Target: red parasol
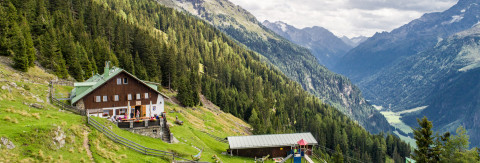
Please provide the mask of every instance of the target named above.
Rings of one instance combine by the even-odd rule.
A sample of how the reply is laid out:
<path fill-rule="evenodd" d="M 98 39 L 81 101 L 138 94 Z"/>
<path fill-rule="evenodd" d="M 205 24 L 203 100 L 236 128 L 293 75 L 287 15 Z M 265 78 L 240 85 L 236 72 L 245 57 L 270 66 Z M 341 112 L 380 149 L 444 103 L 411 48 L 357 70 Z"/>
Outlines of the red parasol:
<path fill-rule="evenodd" d="M 302 139 L 296 143 L 300 144 L 299 145 L 303 146 L 309 144 L 303 139 Z"/>

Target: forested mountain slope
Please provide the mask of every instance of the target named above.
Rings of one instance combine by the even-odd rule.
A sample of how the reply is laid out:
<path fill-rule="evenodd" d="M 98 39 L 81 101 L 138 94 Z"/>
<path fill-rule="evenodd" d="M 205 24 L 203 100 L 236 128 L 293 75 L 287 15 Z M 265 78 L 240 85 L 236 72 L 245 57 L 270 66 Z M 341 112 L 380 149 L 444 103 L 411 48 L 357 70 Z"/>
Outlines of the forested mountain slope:
<path fill-rule="evenodd" d="M 315 95 L 327 103 L 337 108 L 345 114 L 357 121 L 370 132 L 376 133 L 390 130 L 390 126 L 384 117 L 370 105 L 365 100 L 362 96 L 360 90 L 345 77 L 334 73 L 318 63 L 318 60 L 311 54 L 309 50 L 293 43 L 283 38 L 267 28 L 257 21 L 255 17 L 247 11 L 227 0 L 158 0 L 158 2 L 181 10 L 186 11 L 207 21 L 230 36 L 237 41 L 254 51 L 265 57 L 266 61 L 271 63 L 291 79 L 301 84 L 302 88 Z"/>
<path fill-rule="evenodd" d="M 386 141 L 384 135 L 372 135 L 346 116 L 332 107 L 323 103 L 316 97 L 303 90 L 300 86 L 277 70 L 262 61 L 255 52 L 248 50 L 200 19 L 178 12 L 174 9 L 161 6 L 154 1 L 144 0 L 139 1 L 93 0 L 37 0 L 15 1 L 6 0 L 0 2 L 0 30 L 1 49 L 5 49 L 10 53 L 2 54 L 13 57 L 17 65 L 26 65 L 26 70 L 19 66 L 20 70 L 28 71 L 28 66 L 36 59 L 28 56 L 35 55 L 40 64 L 48 68 L 58 76 L 64 78 L 72 77 L 79 81 L 90 77 L 92 71 L 101 73 L 104 62 L 109 60 L 115 65 L 123 68 L 144 80 L 157 81 L 178 91 L 180 100 L 187 105 L 199 105 L 198 93 L 202 93 L 225 111 L 248 121 L 254 129 L 254 133 L 281 133 L 311 131 L 321 145 L 331 149 L 340 148 L 344 155 L 370 162 L 383 162 L 387 154 L 391 156 L 395 153 L 404 157 L 410 153 L 408 146 L 398 140 L 394 142 Z M 387 147 L 396 147 L 396 152 L 389 151 Z"/>

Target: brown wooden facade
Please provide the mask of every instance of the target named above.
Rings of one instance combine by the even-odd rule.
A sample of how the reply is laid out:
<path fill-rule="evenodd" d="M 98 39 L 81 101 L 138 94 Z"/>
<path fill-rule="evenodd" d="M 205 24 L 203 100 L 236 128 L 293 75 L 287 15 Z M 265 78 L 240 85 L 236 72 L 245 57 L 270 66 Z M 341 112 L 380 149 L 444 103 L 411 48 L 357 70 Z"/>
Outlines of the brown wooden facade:
<path fill-rule="evenodd" d="M 112 108 L 117 107 L 128 106 L 128 101 L 133 110 L 136 106 L 141 108 L 143 117 L 145 114 L 145 105 L 149 105 L 150 103 L 155 104 L 157 103 L 158 96 L 162 96 L 151 88 L 124 72 L 122 72 L 117 75 L 82 98 L 84 105 L 85 109 L 91 109 Z M 121 84 L 116 84 L 119 77 L 121 80 Z M 115 101 L 115 95 L 118 95 L 118 101 Z M 97 102 L 97 96 L 100 96 L 100 102 Z M 128 100 L 128 95 L 131 94 L 131 100 Z M 145 93 L 148 93 L 148 98 L 145 98 Z M 137 99 L 137 94 L 140 94 L 140 99 Z M 107 101 L 104 101 L 104 96 L 107 96 Z M 123 83 L 126 78 L 127 83 Z"/>
<path fill-rule="evenodd" d="M 238 149 L 233 149 L 229 150 L 231 151 L 233 155 L 247 157 L 257 157 L 257 158 L 265 156 L 270 155 L 270 157 L 286 157 L 291 150 L 292 147 L 288 146 L 283 146 L 285 147 L 270 147 L 258 148 Z M 307 145 L 307 152 L 304 154 L 311 155 L 312 153 L 312 145 Z"/>

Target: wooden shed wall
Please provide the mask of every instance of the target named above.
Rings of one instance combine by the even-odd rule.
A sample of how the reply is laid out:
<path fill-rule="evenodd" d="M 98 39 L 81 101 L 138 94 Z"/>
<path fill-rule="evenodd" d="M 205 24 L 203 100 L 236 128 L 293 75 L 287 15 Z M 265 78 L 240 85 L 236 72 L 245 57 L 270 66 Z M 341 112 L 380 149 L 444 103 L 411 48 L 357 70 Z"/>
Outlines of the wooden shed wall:
<path fill-rule="evenodd" d="M 271 147 L 259 148 L 239 149 L 233 149 L 232 151 L 234 156 L 235 155 L 246 157 L 262 157 L 268 155 L 270 155 L 270 157 L 286 157 L 288 152 L 292 151 L 290 146 L 286 146 L 284 147 Z M 307 148 L 311 151 L 312 147 L 311 145 L 307 146 Z M 308 152 L 305 154 L 310 155 L 311 155 L 311 152 Z M 283 148 L 282 150 L 280 149 Z"/>

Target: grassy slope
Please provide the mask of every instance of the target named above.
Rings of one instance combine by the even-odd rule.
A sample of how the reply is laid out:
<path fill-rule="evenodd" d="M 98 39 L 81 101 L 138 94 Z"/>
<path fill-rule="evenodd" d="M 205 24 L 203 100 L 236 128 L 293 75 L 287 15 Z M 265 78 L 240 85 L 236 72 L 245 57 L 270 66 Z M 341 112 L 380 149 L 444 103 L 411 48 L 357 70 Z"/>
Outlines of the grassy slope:
<path fill-rule="evenodd" d="M 84 124 L 84 118 L 70 113 L 61 112 L 55 107 L 47 103 L 48 85 L 48 81 L 55 78 L 54 76 L 46 73 L 38 67 L 33 68 L 27 73 L 17 73 L 4 63 L 9 61 L 4 57 L 1 57 L 2 63 L 0 66 L 0 87 L 8 85 L 12 82 L 16 83 L 17 88 L 11 87 L 11 91 L 0 89 L 0 137 L 4 137 L 13 142 L 16 148 L 8 150 L 2 144 L 0 155 L 0 159 L 9 162 L 36 160 L 43 162 L 49 162 L 49 160 L 55 160 L 59 162 L 76 162 L 88 159 L 86 152 L 82 145 L 83 137 L 83 131 L 88 129 Z M 66 135 L 65 142 L 65 146 L 58 149 L 52 138 L 58 126 Z M 26 103 L 37 103 L 43 105 L 45 109 L 36 109 L 28 106 Z M 37 98 L 43 101 L 38 103 Z"/>
<path fill-rule="evenodd" d="M 9 162 L 33 161 L 44 162 L 88 162 L 89 158 L 83 144 L 86 135 L 85 130 L 88 134 L 88 141 L 95 162 L 169 162 L 170 158 L 160 158 L 143 155 L 114 142 L 91 127 L 87 126 L 85 117 L 80 116 L 69 112 L 61 111 L 47 102 L 48 96 L 48 81 L 56 78 L 37 67 L 31 69 L 26 73 L 15 71 L 9 66 L 10 60 L 4 57 L 0 57 L 0 87 L 8 85 L 12 82 L 16 82 L 17 88 L 11 87 L 11 91 L 0 89 L 0 137 L 4 137 L 12 141 L 16 147 L 12 149 L 6 149 L 4 145 L 0 148 L 0 159 Z M 246 123 L 230 114 L 227 114 L 212 106 L 205 107 L 186 108 L 167 102 L 166 108 L 168 121 L 174 122 L 176 116 L 185 123 L 181 126 L 173 124 L 171 130 L 174 135 L 181 143 L 169 144 L 157 139 L 139 135 L 117 128 L 104 119 L 98 119 L 119 135 L 140 144 L 151 148 L 175 152 L 188 159 L 199 152 L 193 146 L 204 149 L 201 161 L 213 162 L 212 155 L 218 155 L 223 162 L 253 162 L 253 158 L 233 157 L 220 154 L 226 151 L 228 144 L 219 142 L 200 131 L 205 131 L 222 138 L 234 135 L 248 135 L 250 126 Z M 58 127 L 66 134 L 65 145 L 58 149 L 54 142 L 53 138 Z M 67 86 L 55 86 L 57 97 L 66 97 L 72 88 Z M 36 109 L 26 105 L 30 103 L 37 103 L 43 105 L 45 109 Z M 175 92 L 167 92 L 174 97 Z M 37 98 L 44 101 L 38 103 Z"/>

